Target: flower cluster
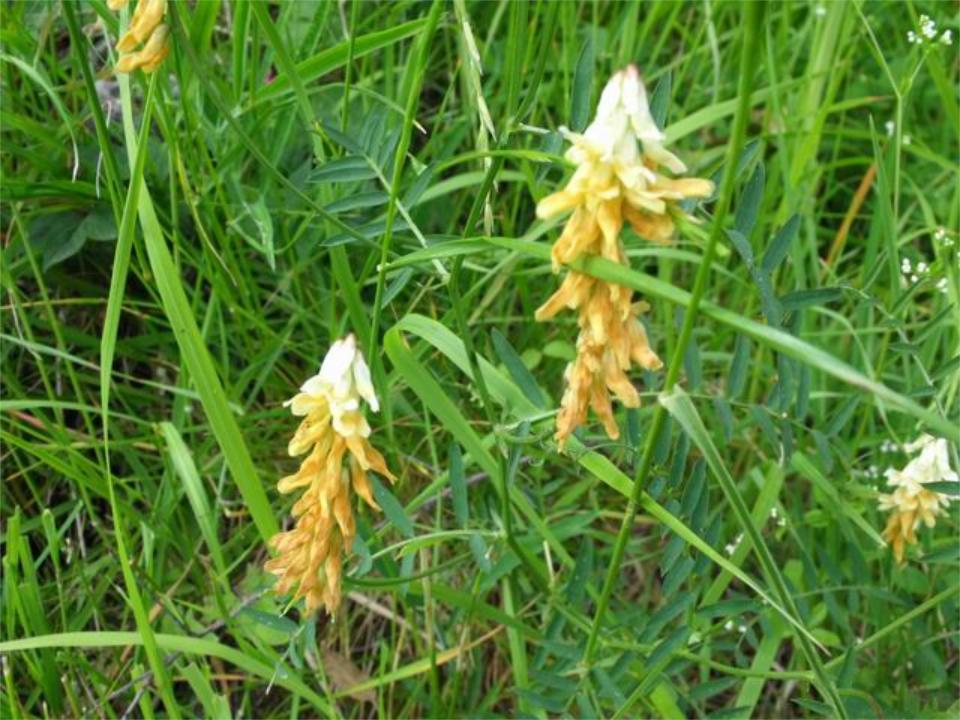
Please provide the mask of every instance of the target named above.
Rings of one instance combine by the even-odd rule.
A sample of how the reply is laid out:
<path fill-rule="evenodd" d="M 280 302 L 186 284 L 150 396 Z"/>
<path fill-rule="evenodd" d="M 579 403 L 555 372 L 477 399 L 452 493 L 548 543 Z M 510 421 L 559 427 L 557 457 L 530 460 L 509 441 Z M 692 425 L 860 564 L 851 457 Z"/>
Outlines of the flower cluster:
<path fill-rule="evenodd" d="M 891 512 L 882 537 L 892 545 L 895 558 L 899 564 L 903 562 L 905 545 L 917 543 L 916 530 L 922 521 L 929 528 L 934 527 L 937 516 L 943 514 L 950 501 L 951 496 L 923 487 L 929 483 L 949 481 L 958 482 L 958 474 L 950 468 L 946 440 L 924 435 L 915 442 L 904 446 L 905 451 L 913 453 L 919 451 L 919 455 L 913 459 L 900 471 L 890 467 L 886 472 L 887 484 L 894 489 L 892 493 L 879 495 L 879 510 Z"/>
<path fill-rule="evenodd" d="M 947 236 L 947 230 L 943 227 L 938 227 L 933 234 L 933 238 L 935 242 L 945 248 L 953 247 L 954 243 L 954 239 Z"/>
<path fill-rule="evenodd" d="M 376 413 L 379 409 L 368 369 L 352 335 L 334 343 L 325 358 L 318 374 L 306 381 L 297 395 L 286 403 L 295 416 L 305 417 L 287 448 L 291 457 L 310 452 L 296 473 L 280 480 L 278 490 L 285 494 L 300 488 L 307 488 L 292 508 L 297 523 L 292 530 L 276 534 L 270 544 L 278 555 L 266 563 L 265 569 L 278 576 L 277 591 L 282 594 L 294 589 L 294 599 L 305 598 L 307 612 L 311 613 L 322 605 L 333 615 L 340 604 L 343 555 L 351 549 L 357 528 L 351 505 L 353 491 L 371 507 L 378 510 L 367 473 L 371 470 L 391 480 L 395 479 L 386 466 L 384 458 L 368 441 L 371 430 L 361 409 L 362 399 Z"/>
<path fill-rule="evenodd" d="M 162 22 L 166 11 L 166 0 L 139 0 L 127 30 L 118 42 L 117 48 L 121 56 L 116 68 L 118 72 L 129 73 L 139 68 L 148 73 L 155 71 L 169 53 L 169 27 Z M 115 11 L 127 5 L 130 0 L 108 0 L 108 7 Z"/>
<path fill-rule="evenodd" d="M 918 261 L 915 266 L 908 257 L 901 258 L 901 270 L 904 284 L 914 285 L 930 276 L 931 268 L 925 261 Z M 948 291 L 947 282 L 947 277 L 941 277 L 935 281 L 935 288 L 945 295 Z"/>
<path fill-rule="evenodd" d="M 948 29 L 938 34 L 935 20 L 924 14 L 919 17 L 918 31 L 910 30 L 907 34 L 909 44 L 923 45 L 938 41 L 943 44 L 948 46 L 952 44 L 952 31 Z"/>
<path fill-rule="evenodd" d="M 559 128 L 571 145 L 565 156 L 578 167 L 565 188 L 542 199 L 537 206 L 537 217 L 546 218 L 573 211 L 552 250 L 553 271 L 584 258 L 601 257 L 626 266 L 629 262 L 620 235 L 625 220 L 639 236 L 659 244 L 671 241 L 675 229 L 673 216 L 681 212 L 678 200 L 710 197 L 715 185 L 706 179 L 669 177 L 658 171 L 662 165 L 675 175 L 686 172 L 686 166 L 664 147 L 665 136 L 656 125 L 649 108 L 646 91 L 636 68 L 631 66 L 615 74 L 603 89 L 593 122 L 582 134 Z M 585 421 L 589 407 L 599 416 L 608 435 L 615 440 L 620 435 L 613 413 L 610 391 L 627 407 L 638 407 L 640 398 L 628 375 L 634 364 L 653 371 L 663 364 L 651 348 L 639 314 L 647 308 L 646 303 L 634 303 L 632 290 L 570 269 L 557 292 L 535 312 L 537 321 L 547 321 L 566 308 L 578 312 L 577 356 L 565 371 L 566 386 L 557 420 L 557 440 L 561 450 L 570 434 Z"/>

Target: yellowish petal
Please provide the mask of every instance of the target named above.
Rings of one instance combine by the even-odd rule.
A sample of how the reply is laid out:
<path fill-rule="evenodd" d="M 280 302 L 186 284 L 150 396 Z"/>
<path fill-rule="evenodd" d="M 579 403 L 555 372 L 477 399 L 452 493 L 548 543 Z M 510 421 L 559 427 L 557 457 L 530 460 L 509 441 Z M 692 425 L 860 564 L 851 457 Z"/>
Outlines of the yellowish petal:
<path fill-rule="evenodd" d="M 675 230 L 675 224 L 669 214 L 655 214 L 639 210 L 628 204 L 624 206 L 624 216 L 631 226 L 635 233 L 646 240 L 660 244 L 667 244 L 672 241 Z"/>
<path fill-rule="evenodd" d="M 563 190 L 545 197 L 538 202 L 536 209 L 537 218 L 545 219 L 567 212 L 573 209 L 580 203 L 579 195 Z"/>
<path fill-rule="evenodd" d="M 153 35 L 155 30 L 162 20 L 166 10 L 166 0 L 140 0 L 137 6 L 127 31 L 118 43 L 117 50 L 124 53 L 130 52 Z M 155 53 L 160 49 L 155 47 L 151 54 Z"/>

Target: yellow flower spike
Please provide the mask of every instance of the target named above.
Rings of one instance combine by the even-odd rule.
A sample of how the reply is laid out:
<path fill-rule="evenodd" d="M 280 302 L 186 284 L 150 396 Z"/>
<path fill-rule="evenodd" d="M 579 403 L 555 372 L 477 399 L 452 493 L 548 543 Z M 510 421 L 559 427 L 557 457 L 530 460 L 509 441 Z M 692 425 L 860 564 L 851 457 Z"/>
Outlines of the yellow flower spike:
<path fill-rule="evenodd" d="M 156 28 L 145 46 L 140 51 L 121 56 L 116 68 L 118 72 L 129 73 L 139 68 L 148 73 L 155 71 L 167 56 L 169 52 L 168 40 L 169 30 L 165 24 Z"/>
<path fill-rule="evenodd" d="M 117 44 L 117 49 L 121 56 L 116 67 L 116 72 L 129 73 L 139 68 L 148 73 L 155 71 L 169 54 L 169 28 L 162 22 L 167 8 L 167 0 L 139 0 L 128 28 Z M 129 0 L 108 0 L 108 7 L 115 11 L 125 7 Z M 143 44 L 141 50 L 135 49 Z"/>
<path fill-rule="evenodd" d="M 538 217 L 545 218 L 572 211 L 564 229 L 551 250 L 553 272 L 581 258 L 594 256 L 629 265 L 620 233 L 627 222 L 639 236 L 656 243 L 670 242 L 676 229 L 672 215 L 681 213 L 678 200 L 709 197 L 714 191 L 713 183 L 704 179 L 667 177 L 657 170 L 662 165 L 674 173 L 686 172 L 686 166 L 663 146 L 665 137 L 652 119 L 643 83 L 636 68 L 631 66 L 615 74 L 603 90 L 593 122 L 582 134 L 559 128 L 571 145 L 565 156 L 578 167 L 564 189 L 542 198 L 536 208 Z M 611 394 L 627 407 L 639 406 L 639 394 L 628 377 L 633 365 L 654 371 L 663 365 L 651 348 L 639 315 L 642 308 L 632 302 L 632 290 L 570 270 L 557 291 L 534 314 L 538 321 L 548 320 L 564 309 L 578 311 L 577 356 L 564 373 L 566 385 L 557 419 L 557 440 L 561 450 L 570 434 L 587 420 L 588 407 L 594 410 L 611 439 L 620 436 L 613 414 Z"/>
<path fill-rule="evenodd" d="M 927 528 L 933 528 L 939 515 L 945 514 L 952 498 L 947 494 L 937 492 L 923 486 L 928 483 L 941 482 L 958 482 L 960 476 L 950 468 L 946 440 L 924 435 L 915 442 L 904 447 L 909 452 L 920 451 L 919 455 L 913 459 L 901 471 L 889 467 L 885 473 L 888 485 L 894 489 L 892 493 L 879 495 L 879 510 L 891 512 L 881 537 L 891 545 L 896 562 L 903 565 L 906 545 L 917 544 L 916 530 L 922 522 Z"/>
<path fill-rule="evenodd" d="M 119 52 L 125 53 L 133 51 L 136 47 L 150 38 L 161 23 L 166 10 L 166 0 L 140 0 L 135 11 L 127 30 L 118 43 L 117 48 Z"/>
<path fill-rule="evenodd" d="M 353 492 L 374 509 L 380 509 L 373 496 L 368 470 L 395 481 L 383 457 L 369 442 L 370 429 L 360 407 L 363 400 L 376 412 L 379 408 L 368 370 L 354 337 L 350 336 L 335 342 L 325 357 L 318 374 L 306 381 L 298 394 L 284 404 L 294 415 L 304 417 L 288 448 L 292 457 L 310 451 L 297 472 L 280 480 L 277 489 L 283 494 L 306 487 L 291 511 L 296 520 L 294 528 L 271 538 L 270 545 L 277 555 L 265 564 L 265 569 L 278 577 L 275 590 L 279 594 L 293 593 L 294 600 L 304 599 L 308 615 L 321 607 L 333 615 L 340 606 L 343 554 L 351 549 L 356 531 L 356 523 L 351 504 Z"/>

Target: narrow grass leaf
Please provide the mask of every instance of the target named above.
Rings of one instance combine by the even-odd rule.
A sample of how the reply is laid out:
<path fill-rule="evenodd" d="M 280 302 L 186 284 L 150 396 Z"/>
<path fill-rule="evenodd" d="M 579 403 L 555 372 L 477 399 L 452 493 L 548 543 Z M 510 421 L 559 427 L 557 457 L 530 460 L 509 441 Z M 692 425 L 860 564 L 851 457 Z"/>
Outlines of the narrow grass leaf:
<path fill-rule="evenodd" d="M 202 405 L 246 506 L 263 540 L 267 541 L 277 532 L 278 526 L 264 490 L 211 358 L 202 338 L 175 264 L 169 250 L 148 189 L 144 184 L 139 193 L 138 212 L 148 258 L 160 295 L 161 301 L 188 370 L 200 397 Z M 137 143 L 130 123 L 125 123 L 126 142 L 131 163 L 135 162 Z"/>
<path fill-rule="evenodd" d="M 215 657 L 230 663 L 245 671 L 266 681 L 283 687 L 308 701 L 324 716 L 332 716 L 333 712 L 327 701 L 312 690 L 292 673 L 277 671 L 283 666 L 268 663 L 250 654 L 206 638 L 197 638 L 159 633 L 155 635 L 158 646 L 167 652 L 176 652 L 201 656 Z M 34 649 L 71 647 L 93 649 L 133 646 L 142 645 L 143 639 L 138 633 L 118 631 L 91 631 L 51 634 L 9 641 L 0 642 L 0 653 L 21 652 Z"/>
<path fill-rule="evenodd" d="M 706 316 L 747 335 L 761 343 L 830 375 L 924 422 L 931 429 L 956 442 L 960 442 L 960 428 L 934 410 L 928 409 L 877 381 L 869 378 L 845 362 L 825 351 L 782 330 L 761 324 L 704 299 L 699 310 Z M 573 263 L 572 268 L 595 277 L 643 292 L 645 296 L 687 306 L 691 302 L 689 293 L 659 279 L 602 258 L 591 258 Z M 489 244 L 507 247 L 549 262 L 550 248 L 544 244 L 516 238 L 508 245 L 495 238 L 487 238 Z"/>
<path fill-rule="evenodd" d="M 211 508 L 204 486 L 189 450 L 175 426 L 168 422 L 162 422 L 159 427 L 165 440 L 170 458 L 177 475 L 182 483 L 195 518 L 209 550 L 216 570 L 221 577 L 226 580 L 227 572 L 222 549 L 216 532 L 216 518 Z"/>
<path fill-rule="evenodd" d="M 788 618 L 794 626 L 804 628 L 798 637 L 804 655 L 817 677 L 818 689 L 836 708 L 842 708 L 841 701 L 832 680 L 826 673 L 815 645 L 821 645 L 812 639 L 798 612 L 778 566 L 753 520 L 733 479 L 727 470 L 714 444 L 688 396 L 679 386 L 668 395 L 661 394 L 659 400 L 672 416 L 677 420 L 699 448 L 718 481 L 744 532 L 750 538 L 762 568 L 780 601 L 789 611 Z"/>
<path fill-rule="evenodd" d="M 514 381 L 530 402 L 539 408 L 544 408 L 546 404 L 543 395 L 533 375 L 528 369 L 519 355 L 504 335 L 495 328 L 491 332 L 491 338 L 497 354 Z"/>

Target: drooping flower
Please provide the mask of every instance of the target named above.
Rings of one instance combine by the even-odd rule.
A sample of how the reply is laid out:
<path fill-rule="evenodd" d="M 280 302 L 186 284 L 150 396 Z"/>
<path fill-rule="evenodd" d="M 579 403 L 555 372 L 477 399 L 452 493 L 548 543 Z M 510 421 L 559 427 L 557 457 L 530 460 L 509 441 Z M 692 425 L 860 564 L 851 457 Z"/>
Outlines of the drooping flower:
<path fill-rule="evenodd" d="M 128 28 L 117 44 L 117 48 L 121 55 L 116 68 L 118 72 L 129 73 L 139 68 L 148 73 L 155 71 L 169 53 L 169 28 L 162 23 L 166 10 L 166 0 L 139 0 Z M 110 0 L 108 7 L 115 10 L 125 6 L 129 0 Z"/>
<path fill-rule="evenodd" d="M 658 170 L 662 165 L 675 175 L 686 172 L 686 165 L 664 147 L 665 136 L 653 119 L 642 80 L 634 65 L 615 73 L 602 92 L 594 120 L 582 134 L 560 127 L 561 134 L 572 144 L 565 156 L 578 167 L 564 189 L 540 200 L 536 213 L 541 219 L 573 211 L 552 249 L 553 271 L 580 259 L 596 256 L 630 266 L 620 234 L 625 221 L 643 238 L 656 243 L 669 243 L 675 232 L 674 216 L 683 213 L 677 202 L 687 198 L 706 198 L 713 194 L 714 184 L 706 179 L 669 177 Z M 578 312 L 577 356 L 565 371 L 566 386 L 557 420 L 557 440 L 562 450 L 568 436 L 585 421 L 591 406 L 613 440 L 620 436 L 613 414 L 611 391 L 627 408 L 639 406 L 639 395 L 628 375 L 634 365 L 654 371 L 663 365 L 651 348 L 639 314 L 649 308 L 644 302 L 634 303 L 632 290 L 570 269 L 558 290 L 535 312 L 537 321 L 549 320 L 565 308 Z"/>
<path fill-rule="evenodd" d="M 368 475 L 371 470 L 391 480 L 395 480 L 383 457 L 368 441 L 371 430 L 361 409 L 361 401 L 365 401 L 375 413 L 379 410 L 368 368 L 352 334 L 333 344 L 323 361 L 319 373 L 306 381 L 298 394 L 284 404 L 297 416 L 304 418 L 289 444 L 288 451 L 291 456 L 308 455 L 296 473 L 279 480 L 278 489 L 283 495 L 301 488 L 306 488 L 291 510 L 297 522 L 292 530 L 279 533 L 269 543 L 278 555 L 266 562 L 265 569 L 279 577 L 275 590 L 280 593 L 294 592 L 294 600 L 305 598 L 306 612 L 311 613 L 322 605 L 332 615 L 340 604 L 343 556 L 350 551 L 357 530 L 351 504 L 355 492 L 369 506 L 378 510 Z"/>
<path fill-rule="evenodd" d="M 960 478 L 950 467 L 946 440 L 923 435 L 915 442 L 903 447 L 908 452 L 920 451 L 919 455 L 913 459 L 901 470 L 890 468 L 886 470 L 887 483 L 894 491 L 889 494 L 882 494 L 878 497 L 880 510 L 891 512 L 882 537 L 891 544 L 897 563 L 903 563 L 906 544 L 917 544 L 916 531 L 921 522 L 929 528 L 934 527 L 938 516 L 945 514 L 952 497 L 923 486 L 937 482 L 957 482 Z"/>

